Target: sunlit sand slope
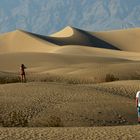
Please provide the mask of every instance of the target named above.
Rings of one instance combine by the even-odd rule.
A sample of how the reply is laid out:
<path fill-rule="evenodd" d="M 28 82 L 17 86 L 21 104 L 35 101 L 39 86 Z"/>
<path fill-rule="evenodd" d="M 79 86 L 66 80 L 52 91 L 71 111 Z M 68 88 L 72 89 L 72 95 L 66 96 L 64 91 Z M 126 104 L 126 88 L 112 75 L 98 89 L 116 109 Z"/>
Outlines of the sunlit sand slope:
<path fill-rule="evenodd" d="M 17 30 L 12 32 L 11 32 L 0 35 L 0 53 L 17 52 L 49 52 L 51 50 L 55 49 L 55 45 L 52 44 L 52 43 L 45 41 L 41 40 L 38 38 L 32 36 L 27 32 L 21 30 Z"/>
<path fill-rule="evenodd" d="M 140 52 L 140 46 L 139 48 L 140 40 L 140 28 L 131 28 L 133 29 L 117 30 L 112 31 L 100 32 L 96 32 L 90 33 L 93 35 L 101 39 L 102 40 L 103 40 L 110 43 L 111 44 L 115 46 L 119 49 L 125 51 L 129 51 Z"/>
<path fill-rule="evenodd" d="M 45 74 L 53 74 L 61 76 L 72 77 L 80 79 L 89 79 L 93 82 L 105 82 L 106 75 L 109 74 L 113 75 L 117 78 L 120 78 L 117 80 L 125 80 L 132 79 L 137 80 L 139 79 L 140 71 L 140 65 L 139 61 L 135 61 L 124 59 L 119 58 L 94 56 L 76 55 L 61 54 L 47 53 L 35 53 L 29 52 L 31 53 L 8 53 L 0 54 L 0 62 L 1 66 L 0 71 L 3 72 L 13 72 L 18 74 L 20 65 L 23 63 L 27 66 L 28 69 L 26 70 L 27 74 L 30 74 L 31 72 L 35 72 L 41 75 L 45 78 Z M 32 74 L 32 76 L 36 76 L 34 75 Z M 39 77 L 40 79 L 43 77 Z M 10 64 L 9 62 L 10 59 Z"/>
<path fill-rule="evenodd" d="M 54 49 L 53 53 L 70 54 L 69 55 L 71 54 L 76 55 L 97 56 L 104 57 L 108 57 L 121 58 L 131 60 L 140 60 L 140 54 L 137 52 L 133 52 L 123 51 L 108 49 L 101 48 L 91 47 L 84 46 L 74 45 L 66 45 L 68 46 L 64 46 L 58 47 L 55 51 Z"/>

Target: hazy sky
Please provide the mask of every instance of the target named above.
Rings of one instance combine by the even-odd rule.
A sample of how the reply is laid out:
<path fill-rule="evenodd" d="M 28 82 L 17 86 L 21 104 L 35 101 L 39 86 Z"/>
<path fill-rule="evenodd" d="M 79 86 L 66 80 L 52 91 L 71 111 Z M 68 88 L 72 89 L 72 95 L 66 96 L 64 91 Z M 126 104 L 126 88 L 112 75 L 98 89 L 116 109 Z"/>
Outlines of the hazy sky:
<path fill-rule="evenodd" d="M 108 30 L 124 28 L 140 27 L 140 0 L 0 0 L 0 33 L 5 32 L 13 30 L 19 28 L 33 32 L 47 35 L 53 32 L 55 32 L 69 25 L 87 30 L 97 31 L 102 30 Z"/>

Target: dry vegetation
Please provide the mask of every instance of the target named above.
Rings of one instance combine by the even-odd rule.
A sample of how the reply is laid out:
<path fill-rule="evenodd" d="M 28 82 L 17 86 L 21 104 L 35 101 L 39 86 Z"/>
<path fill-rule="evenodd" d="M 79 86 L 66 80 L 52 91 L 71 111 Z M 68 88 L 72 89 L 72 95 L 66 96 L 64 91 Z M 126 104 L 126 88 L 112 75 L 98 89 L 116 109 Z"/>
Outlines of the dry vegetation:
<path fill-rule="evenodd" d="M 120 76 L 115 76 L 115 74 L 107 74 L 104 76 L 103 74 L 102 78 L 96 78 L 99 76 L 93 77 L 76 77 L 67 75 L 55 74 L 48 73 L 44 74 L 34 73 L 28 73 L 26 77 L 27 77 L 27 82 L 51 82 L 58 83 L 75 84 L 94 84 L 108 82 L 119 81 L 121 77 L 122 76 L 118 77 Z M 1 74 L 0 77 L 0 84 L 15 83 L 19 83 L 20 81 L 20 76 L 16 73 L 8 73 L 4 72 L 4 74 Z M 123 79 L 120 80 L 139 80 L 140 78 L 140 76 L 138 74 L 134 74 L 132 75 L 130 76 L 132 77 L 126 77 Z"/>
<path fill-rule="evenodd" d="M 120 78 L 116 78 L 113 74 L 107 74 L 105 79 L 105 83 L 106 82 L 118 81 L 119 79 Z"/>

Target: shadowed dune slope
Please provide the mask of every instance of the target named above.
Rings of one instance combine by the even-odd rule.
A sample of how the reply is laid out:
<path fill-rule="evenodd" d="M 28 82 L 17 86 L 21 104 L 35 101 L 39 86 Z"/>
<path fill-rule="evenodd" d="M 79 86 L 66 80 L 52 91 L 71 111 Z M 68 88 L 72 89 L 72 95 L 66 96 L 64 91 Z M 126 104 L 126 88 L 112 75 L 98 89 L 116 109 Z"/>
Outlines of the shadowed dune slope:
<path fill-rule="evenodd" d="M 75 28 L 71 27 L 69 27 L 69 26 L 65 28 L 61 31 L 50 36 L 43 36 L 35 34 L 31 34 L 33 35 L 48 41 L 58 45 L 60 46 L 69 45 L 77 45 L 86 46 L 102 48 L 110 49 L 119 50 L 118 48 L 94 36 L 85 31 Z"/>
<path fill-rule="evenodd" d="M 114 49 L 119 50 L 136 52 L 140 52 L 140 48 L 139 46 L 140 42 L 139 37 L 140 39 L 140 28 L 136 28 L 120 30 L 109 31 L 101 32 L 91 32 L 85 31 L 78 29 L 70 27 L 68 27 L 63 30 L 59 32 L 52 35 L 53 38 L 57 40 L 58 37 L 59 41 L 67 39 L 67 40 L 69 39 L 71 43 L 65 43 L 65 45 L 79 45 L 92 46 L 100 48 Z M 78 43 L 78 41 L 83 42 L 89 41 L 89 44 L 83 43 L 82 44 Z M 77 38 L 80 37 L 81 39 Z"/>
<path fill-rule="evenodd" d="M 102 40 L 103 40 L 110 43 L 111 44 L 115 46 L 119 49 L 125 51 L 127 51 L 140 52 L 140 28 L 131 28 L 133 29 L 117 30 L 112 31 L 100 32 L 96 32 L 90 33 L 93 35 L 101 39 Z"/>

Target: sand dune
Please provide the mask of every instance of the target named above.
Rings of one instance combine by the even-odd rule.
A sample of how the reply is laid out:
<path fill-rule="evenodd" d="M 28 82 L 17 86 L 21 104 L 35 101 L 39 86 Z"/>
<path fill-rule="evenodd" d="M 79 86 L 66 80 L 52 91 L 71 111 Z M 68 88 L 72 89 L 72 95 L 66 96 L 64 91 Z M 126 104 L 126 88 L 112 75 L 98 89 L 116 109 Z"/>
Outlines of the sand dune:
<path fill-rule="evenodd" d="M 103 32 L 92 32 L 91 34 L 105 41 L 110 43 L 111 44 L 115 46 L 119 49 L 125 51 L 127 51 L 140 52 L 140 46 L 139 48 L 140 40 L 139 41 L 140 33 L 140 28 L 133 28 L 135 29 L 131 28 L 133 29 L 118 30 Z"/>
<path fill-rule="evenodd" d="M 46 38 L 46 40 L 50 40 L 49 41 L 61 46 L 68 45 L 78 45 L 94 47 L 110 49 L 120 50 L 118 48 L 112 45 L 108 42 L 104 42 L 106 41 L 100 39 L 95 36 L 92 35 L 87 32 L 76 28 L 71 27 L 67 27 L 61 31 L 54 34 L 49 37 Z"/>
<path fill-rule="evenodd" d="M 89 47 L 93 53 L 95 51 L 91 48 L 97 49 L 95 48 L 103 48 L 108 49 L 119 50 L 135 52 L 139 51 L 139 47 L 138 46 L 139 42 L 140 30 L 139 28 L 134 29 L 120 30 L 104 32 L 90 32 L 71 27 L 68 26 L 62 30 L 56 33 L 49 36 L 45 36 L 36 34 L 21 30 L 18 30 L 1 35 L 0 36 L 0 51 L 3 52 L 52 52 L 56 50 L 60 49 L 59 51 L 64 47 L 68 45 L 75 46 L 79 46 L 79 54 L 81 53 L 80 51 L 82 50 L 84 46 L 90 46 L 86 48 L 88 53 Z"/>
<path fill-rule="evenodd" d="M 66 45 L 79 45 L 92 46 L 100 48 L 104 48 L 120 50 L 127 51 L 138 52 L 140 51 L 139 46 L 140 40 L 139 42 L 140 32 L 140 28 L 134 28 L 130 29 L 118 30 L 102 32 L 89 32 L 81 30 L 76 28 L 71 27 L 67 27 L 61 31 L 51 35 L 55 39 L 65 40 L 65 41 L 69 39 L 70 43 L 63 43 Z M 88 41 L 90 42 L 89 44 L 87 43 L 80 44 L 84 41 L 84 42 Z M 74 39 L 75 39 L 80 42 L 79 43 L 75 41 Z M 80 40 L 79 38 L 80 36 Z"/>
<path fill-rule="evenodd" d="M 64 45 L 79 45 L 92 46 L 100 48 L 104 48 L 120 50 L 127 51 L 138 52 L 140 51 L 139 46 L 140 40 L 139 42 L 140 32 L 140 28 L 134 28 L 130 29 L 118 30 L 102 32 L 89 32 L 74 28 L 70 27 L 66 27 L 65 29 L 59 32 L 52 35 L 50 36 L 57 38 L 55 39 L 59 38 L 61 40 L 65 39 L 64 40 L 69 38 L 71 43 L 68 44 L 68 43 Z M 72 44 L 72 40 L 74 40 L 74 38 L 80 41 L 81 42 L 80 43 L 73 43 Z M 91 41 L 91 45 L 89 42 L 89 45 L 85 43 L 81 44 L 79 44 L 82 42 L 88 40 L 90 43 Z M 77 38 L 80 37 L 80 40 Z"/>
<path fill-rule="evenodd" d="M 16 30 L 16 31 L 11 32 L 3 34 L 4 35 L 0 35 L 0 53 L 17 52 L 48 52 L 53 49 L 55 49 L 55 45 L 49 42 L 41 40 L 35 37 L 32 37 L 31 35 L 24 31 L 20 30 Z"/>

